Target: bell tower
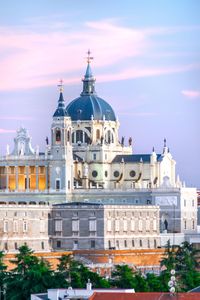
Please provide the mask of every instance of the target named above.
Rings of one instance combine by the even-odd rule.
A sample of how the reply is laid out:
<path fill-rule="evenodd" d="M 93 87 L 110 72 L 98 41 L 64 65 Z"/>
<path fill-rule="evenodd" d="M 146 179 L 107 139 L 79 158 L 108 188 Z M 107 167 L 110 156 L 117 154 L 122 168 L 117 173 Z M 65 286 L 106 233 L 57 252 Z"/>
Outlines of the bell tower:
<path fill-rule="evenodd" d="M 58 105 L 56 110 L 53 116 L 53 120 L 51 128 L 51 151 L 50 174 L 50 188 L 51 192 L 71 193 L 73 186 L 73 165 L 72 142 L 71 138 L 72 134 L 72 129 L 71 118 L 66 114 L 65 107 L 65 103 L 63 95 L 63 83 L 61 79 L 59 86 L 59 92 L 60 92 L 58 101 Z"/>

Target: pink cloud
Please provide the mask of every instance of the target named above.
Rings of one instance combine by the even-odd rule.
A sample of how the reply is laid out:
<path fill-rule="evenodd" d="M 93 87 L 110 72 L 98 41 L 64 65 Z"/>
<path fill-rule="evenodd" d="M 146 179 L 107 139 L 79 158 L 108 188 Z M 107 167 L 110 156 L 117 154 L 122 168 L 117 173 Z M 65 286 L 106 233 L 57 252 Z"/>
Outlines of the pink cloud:
<path fill-rule="evenodd" d="M 193 99 L 200 98 L 200 91 L 194 90 L 184 90 L 180 92 L 186 97 Z"/>
<path fill-rule="evenodd" d="M 15 130 L 11 130 L 0 128 L 0 134 L 9 133 L 13 133 L 17 131 Z"/>
<path fill-rule="evenodd" d="M 116 80 L 146 76 L 152 76 L 169 73 L 169 69 L 160 68 L 148 69 L 141 67 L 137 69 L 123 70 L 123 64 L 119 64 L 124 60 L 137 57 L 144 57 L 150 53 L 154 43 L 151 35 L 163 34 L 170 29 L 164 28 L 159 29 L 154 28 L 150 29 L 138 29 L 126 27 L 119 24 L 112 20 L 104 20 L 95 22 L 88 22 L 82 25 L 81 30 L 77 30 L 58 22 L 53 23 L 52 26 L 48 25 L 51 30 L 49 32 L 46 28 L 41 31 L 38 22 L 36 27 L 29 25 L 28 29 L 20 28 L 0 27 L 0 67 L 1 71 L 0 76 L 0 90 L 23 89 L 45 86 L 56 85 L 56 80 L 60 78 L 63 74 L 65 84 L 72 84 L 80 82 L 80 77 L 73 75 L 78 71 L 84 73 L 84 54 L 90 46 L 93 52 L 95 57 L 95 67 L 99 68 L 118 65 L 120 69 L 113 74 L 103 74 L 100 79 Z M 45 23 L 41 20 L 41 27 Z M 181 70 L 186 70 L 184 65 Z"/>

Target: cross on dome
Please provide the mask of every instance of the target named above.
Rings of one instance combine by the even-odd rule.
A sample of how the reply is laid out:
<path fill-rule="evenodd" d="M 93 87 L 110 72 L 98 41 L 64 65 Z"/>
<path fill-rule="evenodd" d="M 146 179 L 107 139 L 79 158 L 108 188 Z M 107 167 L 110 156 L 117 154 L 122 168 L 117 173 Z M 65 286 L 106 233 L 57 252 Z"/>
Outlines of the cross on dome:
<path fill-rule="evenodd" d="M 59 88 L 60 93 L 62 93 L 64 89 L 63 80 L 64 79 L 60 79 L 59 82 L 58 86 Z"/>
<path fill-rule="evenodd" d="M 87 54 L 87 63 L 89 64 L 91 61 L 92 60 L 95 58 L 91 56 L 91 52 L 90 49 L 88 49 Z"/>

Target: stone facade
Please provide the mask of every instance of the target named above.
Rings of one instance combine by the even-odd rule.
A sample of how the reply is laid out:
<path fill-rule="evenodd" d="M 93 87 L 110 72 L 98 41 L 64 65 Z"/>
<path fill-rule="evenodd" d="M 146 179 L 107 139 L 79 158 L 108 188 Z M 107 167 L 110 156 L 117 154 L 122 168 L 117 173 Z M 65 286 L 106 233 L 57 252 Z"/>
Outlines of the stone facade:
<path fill-rule="evenodd" d="M 26 243 L 30 248 L 37 252 L 40 251 L 40 252 L 44 251 L 45 252 L 50 251 L 49 245 L 48 224 L 48 215 L 50 211 L 50 207 L 47 205 L 34 205 L 18 204 L 0 204 L 0 251 L 4 250 L 6 252 L 16 252 L 18 248 L 22 245 Z"/>
<path fill-rule="evenodd" d="M 51 242 L 52 248 L 56 250 L 60 249 L 64 250 L 89 249 L 141 249 L 156 248 L 160 246 L 159 227 L 159 207 L 157 206 L 114 205 L 107 205 L 87 203 L 73 203 L 69 204 L 62 204 L 54 205 L 51 213 L 50 228 Z"/>

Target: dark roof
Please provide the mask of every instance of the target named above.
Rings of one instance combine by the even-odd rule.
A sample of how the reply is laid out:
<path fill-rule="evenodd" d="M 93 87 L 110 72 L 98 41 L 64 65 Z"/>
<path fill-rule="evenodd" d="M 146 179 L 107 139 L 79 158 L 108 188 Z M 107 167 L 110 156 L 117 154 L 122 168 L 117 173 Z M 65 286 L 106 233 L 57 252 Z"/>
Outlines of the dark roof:
<path fill-rule="evenodd" d="M 82 206 L 84 205 L 89 206 L 87 205 L 94 206 L 103 206 L 101 205 L 103 204 L 99 203 L 86 202 L 83 201 L 81 202 L 71 202 L 61 203 L 53 204 L 53 206 Z"/>
<path fill-rule="evenodd" d="M 58 102 L 58 106 L 53 116 L 54 117 L 60 117 L 67 116 L 65 109 L 65 104 L 63 94 L 61 91 L 60 94 Z"/>
<path fill-rule="evenodd" d="M 197 287 L 189 291 L 190 294 L 192 291 L 192 293 L 196 292 L 200 292 L 200 286 Z"/>
<path fill-rule="evenodd" d="M 86 121 L 91 120 L 92 115 L 94 120 L 103 120 L 104 115 L 106 120 L 116 121 L 116 117 L 114 112 L 112 108 L 106 101 L 94 94 L 89 94 L 91 95 L 83 95 L 75 99 L 71 102 L 70 102 L 66 108 L 66 114 L 70 116 L 72 120 L 72 121 L 83 120 L 83 121 L 88 120 Z"/>
<path fill-rule="evenodd" d="M 114 293 L 111 292 L 107 293 L 102 292 L 100 293 L 96 292 L 88 299 L 91 300 L 140 300 L 199 300 L 199 294 L 197 293 L 190 293 L 192 294 L 186 293 L 178 293 L 174 295 L 173 295 L 169 293 L 153 292 L 131 293 L 123 293 L 119 292 L 119 293 L 114 292 Z"/>
<path fill-rule="evenodd" d="M 77 155 L 78 154 L 73 153 L 73 160 L 80 162 L 83 162 L 83 159 Z"/>
<path fill-rule="evenodd" d="M 116 155 L 112 162 L 115 163 L 119 163 L 123 161 L 126 163 L 131 163 L 135 162 L 136 163 L 141 161 L 141 159 L 143 163 L 150 163 L 151 154 L 132 154 L 128 155 L 128 154 L 126 155 Z M 161 155 L 162 154 L 157 154 L 157 159 L 159 159 Z"/>

